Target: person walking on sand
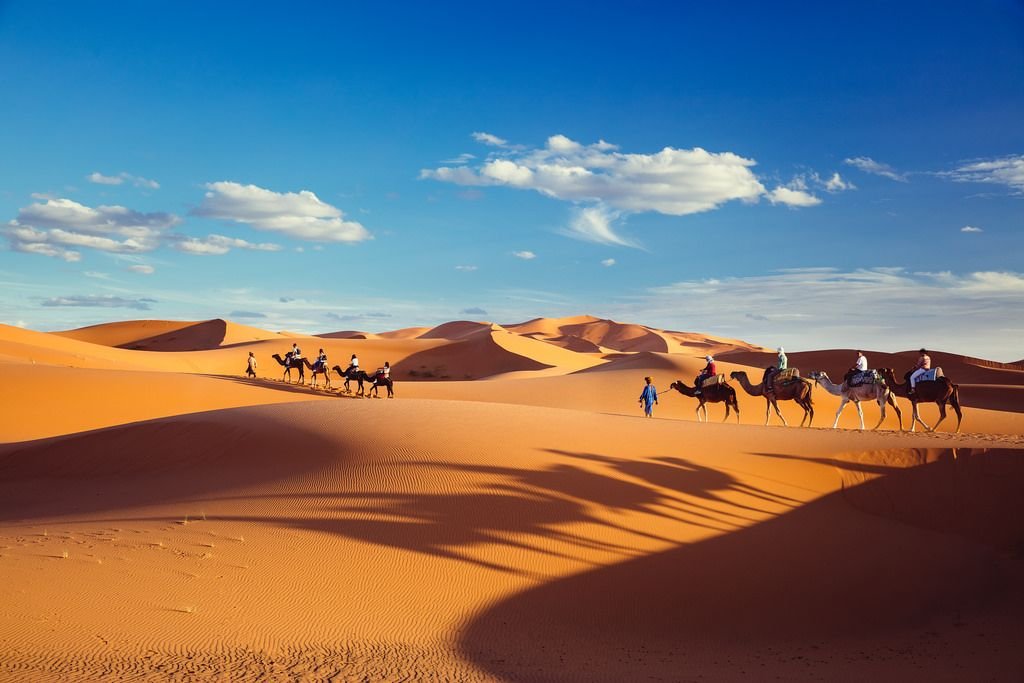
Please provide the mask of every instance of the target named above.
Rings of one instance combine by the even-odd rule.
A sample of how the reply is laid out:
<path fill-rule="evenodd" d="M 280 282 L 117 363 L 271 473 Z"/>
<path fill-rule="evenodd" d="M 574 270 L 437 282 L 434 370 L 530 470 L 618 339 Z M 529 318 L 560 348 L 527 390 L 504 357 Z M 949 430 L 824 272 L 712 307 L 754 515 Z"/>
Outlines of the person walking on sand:
<path fill-rule="evenodd" d="M 646 417 L 653 417 L 653 406 L 658 404 L 657 392 L 650 375 L 645 378 L 645 385 L 639 397 L 639 403 L 643 405 Z"/>
<path fill-rule="evenodd" d="M 248 377 L 256 378 L 256 373 L 257 361 L 254 352 L 250 351 L 248 358 L 248 363 L 246 373 Z"/>

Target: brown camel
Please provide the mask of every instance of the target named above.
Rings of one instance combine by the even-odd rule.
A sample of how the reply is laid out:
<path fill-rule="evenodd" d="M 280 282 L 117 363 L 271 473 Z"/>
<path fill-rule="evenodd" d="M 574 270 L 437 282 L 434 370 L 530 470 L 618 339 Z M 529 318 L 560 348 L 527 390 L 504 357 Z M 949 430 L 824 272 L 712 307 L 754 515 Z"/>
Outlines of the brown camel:
<path fill-rule="evenodd" d="M 317 375 L 322 374 L 325 378 L 325 389 L 331 389 L 331 380 L 328 367 L 324 364 L 323 366 L 318 368 L 315 364 L 311 364 L 306 358 L 302 358 L 305 367 L 309 369 L 312 373 L 312 378 L 310 384 L 311 388 L 317 388 Z"/>
<path fill-rule="evenodd" d="M 897 396 L 910 399 L 912 406 L 912 421 L 911 432 L 915 431 L 916 423 L 920 422 L 927 431 L 934 431 L 946 417 L 946 402 L 951 405 L 957 416 L 958 420 L 955 434 L 960 432 L 962 417 L 962 412 L 958 396 L 958 385 L 953 383 L 949 378 L 943 377 L 929 381 L 918 381 L 915 386 L 915 392 L 913 396 L 909 395 L 909 381 L 902 384 L 897 383 L 892 368 L 881 368 L 880 372 L 893 393 Z M 940 418 L 934 427 L 930 427 L 920 418 L 918 402 L 933 402 L 937 404 L 939 410 Z"/>
<path fill-rule="evenodd" d="M 752 396 L 763 396 L 766 401 L 766 426 L 770 420 L 770 411 L 772 407 L 785 426 L 789 426 L 778 406 L 777 401 L 782 400 L 794 400 L 805 412 L 800 424 L 801 428 L 806 421 L 809 428 L 813 422 L 814 412 L 812 398 L 812 383 L 802 378 L 784 383 L 766 392 L 763 382 L 752 386 L 745 371 L 735 371 L 730 375 L 733 379 L 737 379 L 745 391 Z"/>
<path fill-rule="evenodd" d="M 701 420 L 701 411 L 703 410 L 704 417 L 703 421 L 708 421 L 706 403 L 713 403 L 724 402 L 726 408 L 724 422 L 728 419 L 731 407 L 735 409 L 738 424 L 740 420 L 740 412 L 734 388 L 727 383 L 723 383 L 704 387 L 700 394 L 696 394 L 696 389 L 686 385 L 681 379 L 670 384 L 670 389 L 674 389 L 685 396 L 698 398 L 697 416 L 699 423 Z"/>

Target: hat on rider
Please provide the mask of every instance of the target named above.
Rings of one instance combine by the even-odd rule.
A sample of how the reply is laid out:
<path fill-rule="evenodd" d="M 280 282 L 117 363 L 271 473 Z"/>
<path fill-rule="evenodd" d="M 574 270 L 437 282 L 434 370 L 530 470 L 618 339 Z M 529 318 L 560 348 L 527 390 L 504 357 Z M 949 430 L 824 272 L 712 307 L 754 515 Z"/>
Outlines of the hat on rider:
<path fill-rule="evenodd" d="M 784 352 L 784 348 L 781 346 L 777 347 L 777 353 L 782 353 Z"/>
<path fill-rule="evenodd" d="M 710 355 L 706 355 L 705 358 L 706 361 L 710 362 L 714 360 L 712 356 Z"/>

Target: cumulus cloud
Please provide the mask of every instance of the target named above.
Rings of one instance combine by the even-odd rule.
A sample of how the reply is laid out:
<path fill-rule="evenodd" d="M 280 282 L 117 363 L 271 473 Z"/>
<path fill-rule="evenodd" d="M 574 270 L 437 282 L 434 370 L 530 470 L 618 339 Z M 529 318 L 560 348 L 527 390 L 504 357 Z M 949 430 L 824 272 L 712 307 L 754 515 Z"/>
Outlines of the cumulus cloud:
<path fill-rule="evenodd" d="M 713 209 L 730 200 L 756 201 L 766 190 L 751 171 L 754 161 L 729 152 L 713 153 L 700 148 L 690 150 L 667 147 L 655 154 L 631 154 L 619 152 L 616 146 L 603 141 L 585 146 L 562 135 L 550 136 L 544 148 L 492 155 L 475 167 L 463 166 L 421 170 L 421 177 L 464 185 L 498 185 L 530 190 L 558 199 L 581 202 L 600 202 L 614 209 L 633 212 L 654 211 L 671 215 L 685 215 Z"/>
<path fill-rule="evenodd" d="M 108 176 L 98 172 L 94 172 L 85 177 L 88 181 L 96 184 L 111 185 L 119 185 L 128 182 L 136 186 L 151 189 L 158 189 L 160 186 L 157 181 L 123 172 L 113 176 Z"/>
<path fill-rule="evenodd" d="M 346 220 L 341 210 L 320 200 L 313 192 L 307 190 L 280 193 L 253 185 L 244 185 L 233 182 L 223 181 L 206 184 L 207 191 L 202 204 L 193 211 L 194 215 L 242 223 L 259 230 L 278 232 L 298 239 L 322 242 L 357 242 L 373 238 L 371 234 L 358 222 Z"/>
<path fill-rule="evenodd" d="M 968 225 L 961 228 L 960 231 L 964 233 L 979 233 L 983 232 L 983 228 Z"/>
<path fill-rule="evenodd" d="M 19 210 L 18 217 L 10 221 L 4 230 L 13 250 L 62 258 L 68 261 L 78 261 L 81 255 L 73 248 L 88 248 L 114 253 L 137 253 L 150 251 L 156 248 L 165 232 L 180 222 L 179 216 L 167 213 L 143 213 L 120 206 L 100 206 L 93 208 L 68 199 L 53 199 L 40 203 L 32 204 Z"/>
<path fill-rule="evenodd" d="M 616 263 L 616 259 L 612 258 L 608 258 L 601 261 L 601 265 L 605 267 L 610 267 L 615 265 Z"/>
<path fill-rule="evenodd" d="M 151 310 L 151 304 L 156 303 L 156 299 L 145 298 L 131 299 L 109 295 L 76 295 L 72 296 L 55 297 L 44 300 L 41 306 L 52 307 L 93 307 L 116 308 L 128 308 L 138 310 Z"/>
<path fill-rule="evenodd" d="M 531 260 L 536 258 L 536 254 L 534 252 L 526 250 L 521 251 L 517 251 L 513 252 L 513 256 L 523 260 Z"/>
<path fill-rule="evenodd" d="M 907 182 L 906 175 L 896 172 L 890 165 L 876 161 L 869 157 L 862 157 L 845 158 L 844 163 L 867 173 L 877 175 L 901 182 Z"/>
<path fill-rule="evenodd" d="M 181 236 L 174 236 L 171 246 L 177 250 L 196 255 L 220 255 L 228 253 L 232 249 L 243 249 L 261 251 L 282 251 L 282 246 L 271 243 L 254 243 L 238 238 L 229 237 L 216 234 L 211 234 L 204 238 Z"/>
<path fill-rule="evenodd" d="M 976 161 L 962 165 L 952 171 L 941 174 L 959 182 L 969 182 L 999 184 L 1007 186 L 1016 194 L 1024 194 L 1024 155 L 1016 155 L 996 159 Z"/>
<path fill-rule="evenodd" d="M 132 265 L 128 267 L 128 270 L 137 273 L 147 275 L 153 274 L 155 272 L 155 268 L 151 265 L 140 264 L 136 265 Z"/>
<path fill-rule="evenodd" d="M 804 348 L 873 348 L 892 351 L 922 347 L 952 350 L 985 358 L 1012 360 L 1020 357 L 1019 340 L 1024 331 L 1022 322 L 1008 317 L 1005 311 L 1024 310 L 1024 273 L 989 271 L 956 274 L 949 272 L 913 272 L 900 268 L 871 268 L 848 271 L 826 267 L 783 270 L 757 276 L 681 281 L 653 288 L 609 314 L 643 319 L 665 325 L 723 334 L 774 347 L 780 345 Z"/>

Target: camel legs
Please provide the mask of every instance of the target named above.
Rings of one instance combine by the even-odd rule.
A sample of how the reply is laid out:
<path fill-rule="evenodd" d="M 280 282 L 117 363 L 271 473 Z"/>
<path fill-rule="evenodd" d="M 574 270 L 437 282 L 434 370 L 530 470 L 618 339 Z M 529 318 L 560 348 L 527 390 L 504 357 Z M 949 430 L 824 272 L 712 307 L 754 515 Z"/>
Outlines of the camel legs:
<path fill-rule="evenodd" d="M 932 431 L 932 428 L 927 425 L 920 416 L 919 411 L 919 405 L 916 401 L 912 403 L 913 412 L 911 432 L 914 432 L 916 428 L 916 424 L 919 422 L 925 429 L 927 431 Z"/>
<path fill-rule="evenodd" d="M 873 431 L 878 429 L 881 425 L 885 418 L 886 412 L 886 405 L 884 397 L 879 397 L 877 401 L 880 408 L 880 418 L 877 424 L 873 427 Z"/>
<path fill-rule="evenodd" d="M 939 409 L 940 417 L 932 429 L 932 431 L 938 430 L 938 427 L 947 416 L 946 410 L 945 401 L 941 402 L 942 403 L 937 402 L 938 407 Z"/>
<path fill-rule="evenodd" d="M 903 431 L 902 422 L 902 413 L 895 400 L 891 391 L 887 395 L 886 399 L 888 403 L 896 412 L 899 424 L 899 431 Z"/>
<path fill-rule="evenodd" d="M 702 401 L 698 406 L 696 410 L 696 415 L 698 422 L 702 422 L 705 420 L 702 420 L 701 413 L 702 409 L 705 408 L 705 404 Z"/>
<path fill-rule="evenodd" d="M 774 408 L 775 413 L 776 413 L 782 422 L 784 426 L 789 426 L 785 418 L 781 412 L 778 406 L 777 402 L 774 397 L 770 398 L 766 397 L 766 400 L 771 408 Z M 770 412 L 769 414 L 768 409 L 766 406 L 766 426 L 768 423 L 768 419 L 770 416 Z"/>
<path fill-rule="evenodd" d="M 841 414 L 846 405 L 849 401 L 849 398 L 844 395 L 842 398 L 840 405 L 835 415 L 835 421 L 834 419 L 833 429 L 837 428 L 838 422 Z M 860 409 L 859 403 L 857 404 L 858 411 Z M 861 429 L 863 429 L 863 425 L 862 423 Z"/>

